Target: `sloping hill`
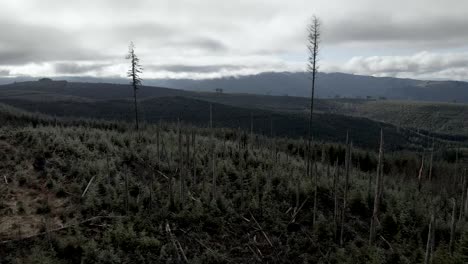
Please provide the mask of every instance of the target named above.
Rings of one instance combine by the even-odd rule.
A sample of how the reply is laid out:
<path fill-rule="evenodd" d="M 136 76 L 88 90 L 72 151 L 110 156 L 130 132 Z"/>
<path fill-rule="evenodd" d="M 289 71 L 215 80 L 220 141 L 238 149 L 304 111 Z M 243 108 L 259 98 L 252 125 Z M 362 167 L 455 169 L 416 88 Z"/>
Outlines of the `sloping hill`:
<path fill-rule="evenodd" d="M 0 85 L 0 99 L 5 98 L 19 98 L 29 100 L 83 100 L 87 101 L 92 100 L 109 100 L 124 99 L 133 97 L 133 91 L 131 85 L 103 83 L 85 83 L 61 81 L 29 81 L 27 82 L 20 82 L 4 85 Z M 188 96 L 194 93 L 187 91 L 149 86 L 140 86 L 138 92 L 139 98 L 143 98 L 167 96 L 179 96 L 183 95 Z"/>
<path fill-rule="evenodd" d="M 398 126 L 410 128 L 437 132 L 438 133 L 468 135 L 468 105 L 456 103 L 443 103 L 384 100 L 358 100 L 342 99 L 340 100 L 329 100 L 328 104 L 330 112 L 354 116 L 365 117 L 378 121 L 390 123 Z"/>
<path fill-rule="evenodd" d="M 314 178 L 306 174 L 304 154 L 306 145 L 300 140 L 276 138 L 251 139 L 235 130 L 195 128 L 164 123 L 160 126 L 143 127 L 136 134 L 129 123 L 124 131 L 98 123 L 79 122 L 75 125 L 48 117 L 34 118 L 34 115 L 9 109 L 6 114 L 0 104 L 0 121 L 31 118 L 0 126 L 0 249 L 1 263 L 178 263 L 324 263 L 368 263 L 370 259 L 378 263 L 422 263 L 431 212 L 437 224 L 433 231 L 436 238 L 434 263 L 441 263 L 450 256 L 446 246 L 449 242 L 452 210 L 450 202 L 462 192 L 458 165 L 443 157 L 443 150 L 435 154 L 431 180 L 425 177 L 418 184 L 417 177 L 420 165 L 420 154 L 408 152 L 389 153 L 386 143 L 382 183 L 384 187 L 379 214 L 381 223 L 376 233 L 378 238 L 372 246 L 368 246 L 370 220 L 373 214 L 372 194 L 378 160 L 375 145 L 372 152 L 354 148 L 349 164 L 349 188 L 345 187 L 344 171 L 346 145 L 315 143 L 314 151 L 319 158 L 314 163 Z M 466 221 L 458 222 L 453 234 L 455 252 L 449 259 L 451 263 L 463 263 L 466 246 Z M 344 231 L 342 242 L 337 239 L 339 228 Z M 344 200 L 347 205 L 343 210 L 339 206 Z M 345 212 L 345 217 L 339 218 L 339 211 Z M 392 132 L 385 128 L 385 136 Z"/>
<path fill-rule="evenodd" d="M 409 101 L 353 99 L 344 99 L 316 99 L 315 104 L 315 111 L 321 113 L 329 113 L 369 118 L 373 120 L 390 123 L 396 126 L 425 130 L 448 134 L 468 134 L 468 105 L 451 103 L 428 103 Z M 21 102 L 15 105 L 39 104 L 44 105 L 39 102 L 57 102 L 61 105 L 72 105 L 76 103 L 82 103 L 80 109 L 88 103 L 107 101 L 117 101 L 132 99 L 132 89 L 129 85 L 101 83 L 84 83 L 60 81 L 36 81 L 34 82 L 21 82 L 0 86 L 0 102 L 11 102 L 17 100 Z M 182 96 L 188 98 L 217 103 L 237 107 L 278 112 L 283 112 L 302 115 L 307 113 L 310 106 L 309 99 L 304 97 L 282 96 L 276 96 L 240 93 L 235 94 L 206 92 L 195 92 L 149 86 L 143 86 L 138 91 L 138 98 L 143 100 L 154 98 Z M 90 106 L 83 112 L 101 114 L 98 109 L 112 107 L 119 103 L 114 102 Z M 57 108 L 55 115 L 62 115 L 66 112 L 75 115 L 81 115 L 83 111 L 74 112 L 73 106 L 64 110 Z M 32 106 L 27 109 L 37 110 Z M 115 115 L 111 110 L 109 116 Z M 41 109 L 48 108 L 41 105 Z M 121 114 L 125 116 L 125 109 Z"/>
<path fill-rule="evenodd" d="M 253 117 L 254 133 L 269 135 L 272 131 L 277 136 L 298 138 L 307 136 L 308 116 L 304 114 L 288 113 L 230 106 L 186 97 L 161 97 L 140 101 L 140 118 L 142 122 L 156 123 L 160 120 L 174 122 L 180 121 L 206 127 L 209 120 L 209 108 L 211 103 L 213 107 L 213 122 L 216 127 L 239 128 L 248 131 Z M 379 131 L 383 127 L 386 131 L 386 144 L 389 149 L 416 149 L 427 144 L 428 138 L 403 129 L 399 131 L 396 127 L 390 124 L 377 122 L 370 119 L 333 114 L 322 113 L 314 115 L 313 127 L 314 137 L 319 140 L 323 140 L 331 142 L 344 142 L 348 130 L 356 146 L 367 148 L 373 148 L 378 140 Z M 2 102 L 33 112 L 37 112 L 60 117 L 79 117 L 83 118 L 133 121 L 133 103 L 129 100 L 118 100 L 90 102 L 57 101 L 53 103 L 47 102 L 10 99 Z M 456 137 L 437 135 L 441 140 L 453 140 L 462 141 L 467 139 L 463 137 Z"/>

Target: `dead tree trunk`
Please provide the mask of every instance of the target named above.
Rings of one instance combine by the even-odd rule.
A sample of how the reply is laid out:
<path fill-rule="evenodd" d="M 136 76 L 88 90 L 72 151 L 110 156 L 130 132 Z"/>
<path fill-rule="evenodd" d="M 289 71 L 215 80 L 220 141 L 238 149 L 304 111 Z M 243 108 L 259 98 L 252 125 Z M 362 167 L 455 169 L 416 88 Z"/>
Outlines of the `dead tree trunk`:
<path fill-rule="evenodd" d="M 253 136 L 253 125 L 254 127 L 253 118 L 253 114 L 251 111 L 250 120 L 250 141 L 252 151 L 254 147 L 253 145 L 254 141 Z"/>
<path fill-rule="evenodd" d="M 368 172 L 367 171 L 368 177 L 368 201 L 370 201 L 371 197 L 372 181 L 372 173 Z"/>
<path fill-rule="evenodd" d="M 343 200 L 343 206 L 341 218 L 340 240 L 340 246 L 343 246 L 344 241 L 343 241 L 345 217 L 347 208 L 347 200 L 349 185 L 350 164 L 351 160 L 351 144 L 349 141 L 349 136 L 347 132 L 346 142 L 346 146 L 347 150 L 346 149 L 345 168 L 346 169 L 345 176 L 345 184 Z"/>
<path fill-rule="evenodd" d="M 334 199 L 334 212 L 333 216 L 334 230 L 334 237 L 335 241 L 337 239 L 338 219 L 338 191 L 339 175 L 338 158 L 336 159 L 335 165 L 333 181 Z"/>
<path fill-rule="evenodd" d="M 184 192 L 184 181 L 185 183 L 183 164 L 184 163 L 182 145 L 182 135 L 180 123 L 179 121 L 178 126 L 178 167 L 180 186 L 180 197 L 179 204 L 182 205 L 184 204 L 184 198 L 183 200 Z"/>
<path fill-rule="evenodd" d="M 211 156 L 212 174 L 212 200 L 215 201 L 216 201 L 217 197 L 216 181 L 215 164 L 215 149 L 214 136 L 212 110 L 212 104 L 210 104 L 210 128 L 211 132 L 210 135 L 211 139 L 210 140 L 211 150 L 212 158 Z"/>
<path fill-rule="evenodd" d="M 185 180 L 184 187 L 184 199 L 186 194 L 190 175 L 190 162 L 191 158 L 190 151 L 190 136 L 189 131 L 186 131 L 185 135 L 186 147 L 186 153 L 184 169 L 184 176 Z"/>
<path fill-rule="evenodd" d="M 161 123 L 160 121 L 158 127 L 157 125 L 156 134 L 156 140 L 157 158 L 157 165 L 158 169 L 160 168 L 161 158 L 160 138 L 160 136 Z"/>
<path fill-rule="evenodd" d="M 168 184 L 169 194 L 169 208 L 174 208 L 175 203 L 174 202 L 174 198 L 173 187 L 174 177 L 173 173 L 170 173 L 169 176 Z M 174 162 L 172 155 L 173 155 L 172 151 L 168 151 L 168 160 L 169 166 L 172 166 L 172 162 Z"/>
<path fill-rule="evenodd" d="M 429 264 L 430 262 L 431 256 L 431 252 L 433 237 L 433 233 L 432 229 L 434 228 L 434 214 L 431 214 L 431 219 L 429 224 L 428 235 L 427 239 L 425 255 L 424 264 Z"/>
<path fill-rule="evenodd" d="M 378 220 L 378 216 L 380 212 L 380 201 L 382 189 L 383 184 L 381 183 L 383 180 L 383 131 L 381 130 L 380 140 L 379 155 L 377 169 L 377 175 L 375 187 L 374 207 L 371 221 L 370 230 L 369 245 L 373 245 L 376 235 L 376 228 Z"/>
<path fill-rule="evenodd" d="M 153 196 L 154 180 L 154 173 L 150 173 L 150 181 L 149 185 L 150 183 L 149 190 L 149 205 L 148 207 L 150 212 L 153 208 L 153 198 L 154 200 Z"/>
<path fill-rule="evenodd" d="M 295 179 L 296 185 L 296 201 L 295 212 L 299 209 L 300 201 L 300 179 L 299 175 L 300 174 L 296 175 Z"/>
<path fill-rule="evenodd" d="M 240 129 L 240 127 L 238 127 L 237 131 L 238 151 L 240 155 L 240 151 L 242 146 L 242 133 Z"/>
<path fill-rule="evenodd" d="M 311 155 L 312 130 L 312 126 L 314 103 L 314 95 L 315 91 L 316 77 L 318 69 L 317 65 L 318 59 L 319 46 L 320 36 L 320 22 L 318 18 L 314 16 L 311 22 L 308 27 L 307 47 L 309 51 L 308 66 L 308 71 L 311 75 L 311 93 L 310 104 L 308 130 L 307 156 L 307 167 L 306 172 L 309 177 L 312 168 L 311 167 Z"/>
<path fill-rule="evenodd" d="M 452 257 L 453 253 L 453 250 L 454 240 L 456 225 L 456 201 L 453 197 L 452 201 L 453 205 L 452 213 L 451 226 L 451 227 L 449 247 L 449 252 Z"/>
<path fill-rule="evenodd" d="M 465 200 L 465 196 L 468 196 L 468 191 L 467 187 L 468 183 L 467 181 L 466 168 L 465 171 L 462 183 L 462 193 L 460 203 L 460 210 L 459 217 L 458 221 L 461 222 L 465 217 L 465 206 L 464 202 Z"/>
<path fill-rule="evenodd" d="M 107 150 L 106 152 L 106 161 L 107 177 L 107 182 L 110 186 L 111 182 L 111 179 L 110 164 L 109 152 Z"/>
<path fill-rule="evenodd" d="M 418 181 L 418 191 L 421 191 L 422 183 L 422 177 L 424 169 L 424 153 L 421 158 L 421 165 L 419 170 Z"/>
<path fill-rule="evenodd" d="M 240 175 L 240 179 L 241 197 L 241 209 L 243 210 L 245 206 L 245 202 L 244 187 L 244 173 L 241 173 Z M 246 171 L 247 165 L 245 157 L 245 155 L 241 154 L 239 150 L 240 161 L 241 159 L 242 163 L 243 161 L 242 166 L 244 169 L 244 171 Z"/>
<path fill-rule="evenodd" d="M 128 215 L 129 209 L 129 187 L 128 176 L 128 172 L 125 172 L 125 201 L 126 211 Z"/>
<path fill-rule="evenodd" d="M 429 182 L 432 182 L 433 165 L 434 151 L 434 138 L 432 138 L 432 143 L 430 159 L 429 170 Z"/>
<path fill-rule="evenodd" d="M 435 218 L 433 224 L 434 225 L 432 229 L 431 241 L 430 254 L 430 259 L 429 263 L 431 264 L 433 263 L 435 247 L 435 234 L 436 226 L 437 222 Z"/>
<path fill-rule="evenodd" d="M 327 182 L 328 187 L 329 185 L 330 195 L 333 195 L 333 179 L 331 177 L 330 165 L 331 161 L 329 162 L 327 162 L 326 176 Z M 330 186 L 330 181 L 332 181 L 331 184 Z"/>
<path fill-rule="evenodd" d="M 468 216 L 467 211 L 468 213 L 468 187 L 466 187 L 465 190 L 465 200 L 464 211 L 464 215 L 465 221 L 467 220 Z"/>
<path fill-rule="evenodd" d="M 456 151 L 455 166 L 455 170 L 453 182 L 453 186 L 456 191 L 458 184 L 460 178 L 461 180 L 462 174 L 460 173 L 459 166 L 459 147 L 457 147 Z"/>
<path fill-rule="evenodd" d="M 193 185 L 196 186 L 197 182 L 196 165 L 196 137 L 195 132 L 196 131 L 192 130 L 192 169 Z"/>
<path fill-rule="evenodd" d="M 314 161 L 313 165 L 314 171 L 314 200 L 313 217 L 313 225 L 315 228 L 316 224 L 317 208 L 318 188 L 318 172 L 317 165 Z"/>
<path fill-rule="evenodd" d="M 132 41 L 129 46 L 129 52 L 126 58 L 130 60 L 131 66 L 128 72 L 127 71 L 127 76 L 131 78 L 131 84 L 133 88 L 134 95 L 134 99 L 135 121 L 135 126 L 137 133 L 139 130 L 138 106 L 137 101 L 137 92 L 138 88 L 141 84 L 140 72 L 141 74 L 142 72 L 142 68 L 139 62 L 139 59 L 135 53 L 135 47 Z"/>
<path fill-rule="evenodd" d="M 95 176 L 93 176 L 88 183 L 84 191 L 81 196 L 82 199 L 86 194 L 89 189 L 95 178 Z"/>

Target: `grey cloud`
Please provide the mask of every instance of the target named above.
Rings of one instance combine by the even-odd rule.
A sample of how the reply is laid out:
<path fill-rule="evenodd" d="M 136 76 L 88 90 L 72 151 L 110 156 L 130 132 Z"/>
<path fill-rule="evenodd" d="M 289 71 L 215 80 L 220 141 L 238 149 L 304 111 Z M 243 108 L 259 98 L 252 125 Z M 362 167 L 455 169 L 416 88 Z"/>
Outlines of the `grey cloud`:
<path fill-rule="evenodd" d="M 214 51 L 223 51 L 227 50 L 227 47 L 220 41 L 215 39 L 203 37 L 198 37 L 200 38 L 196 38 L 191 41 L 192 43 L 193 44 L 199 47 L 200 47 Z"/>
<path fill-rule="evenodd" d="M 225 51 L 228 49 L 221 41 L 211 38 L 199 36 L 189 38 L 185 39 L 179 38 L 181 39 L 175 39 L 169 40 L 165 43 L 168 45 L 173 45 L 178 47 L 195 48 L 208 51 L 211 52 L 216 52 Z"/>
<path fill-rule="evenodd" d="M 110 64 L 101 64 L 97 63 L 90 65 L 82 65 L 77 63 L 71 62 L 63 62 L 59 63 L 55 63 L 54 66 L 55 73 L 60 74 L 81 74 L 96 70 L 99 70 L 103 68 L 103 67 L 110 66 Z"/>
<path fill-rule="evenodd" d="M 229 49 L 221 40 L 211 36 L 206 36 L 199 32 L 192 32 L 186 28 L 182 28 L 178 25 L 174 25 L 155 23 L 148 23 L 144 22 L 130 25 L 125 25 L 115 26 L 112 30 L 112 32 L 119 32 L 115 34 L 108 31 L 108 28 L 100 28 L 94 29 L 99 35 L 103 35 L 109 38 L 111 43 L 115 43 L 125 39 L 132 40 L 136 42 L 137 47 L 141 46 L 152 47 L 152 49 L 163 48 L 171 48 L 175 49 L 179 48 L 190 49 L 195 49 L 205 51 L 211 53 L 225 51 Z"/>
<path fill-rule="evenodd" d="M 162 24 L 158 23 L 148 23 L 145 22 L 141 23 L 137 23 L 126 25 L 121 25 L 113 28 L 111 32 L 109 32 L 109 28 L 97 28 L 103 34 L 109 34 L 115 32 L 120 33 L 116 37 L 122 36 L 140 39 L 153 39 L 157 38 L 163 39 L 177 34 L 177 28 Z"/>
<path fill-rule="evenodd" d="M 5 65 L 15 65 L 35 62 L 39 63 L 42 62 L 58 60 L 84 60 L 89 59 L 106 58 L 101 53 L 84 48 L 77 44 L 79 37 L 71 33 L 53 26 L 43 26 L 30 24 L 14 23 L 10 21 L 0 21 L 0 29 L 2 33 L 0 40 L 0 64 Z"/>
<path fill-rule="evenodd" d="M 10 75 L 10 71 L 8 70 L 0 70 L 0 76 L 2 77 L 6 77 Z"/>
<path fill-rule="evenodd" d="M 122 73 L 127 42 L 134 41 L 139 55 L 148 75 L 155 76 L 169 72 L 184 75 L 207 76 L 211 74 L 241 74 L 261 71 L 302 69 L 306 59 L 304 41 L 307 18 L 314 13 L 322 19 L 323 47 L 322 61 L 325 65 L 330 57 L 338 63 L 358 54 L 367 54 L 379 49 L 385 52 L 415 52 L 437 48 L 468 47 L 468 3 L 458 0 L 413 0 L 378 1 L 372 0 L 340 1 L 318 0 L 313 2 L 305 0 L 292 0 L 286 5 L 281 0 L 240 0 L 229 4 L 215 0 L 194 1 L 190 0 L 166 1 L 141 0 L 132 2 L 121 0 L 85 0 L 64 3 L 60 0 L 31 1 L 27 0 L 15 0 L 15 7 L 0 8 L 0 66 L 15 75 L 23 73 L 42 74 L 79 74 L 98 71 L 102 75 L 117 75 Z M 405 57 L 367 57 L 354 59 L 347 65 L 335 68 L 372 74 L 392 74 L 411 73 L 420 74 L 441 73 L 440 69 L 446 68 L 448 72 L 460 74 L 467 61 L 462 58 L 427 55 L 413 58 Z M 112 67 L 106 67 L 102 62 L 112 63 Z M 58 60 L 68 62 L 55 64 Z M 190 66 L 177 65 L 184 62 Z M 94 62 L 97 66 L 88 66 Z"/>
<path fill-rule="evenodd" d="M 422 52 L 409 56 L 383 56 L 361 57 L 356 57 L 351 59 L 343 66 L 335 67 L 334 70 L 352 73 L 379 76 L 414 77 L 415 78 L 440 78 L 468 79 L 468 53 L 439 53 Z"/>
<path fill-rule="evenodd" d="M 194 66 L 178 64 L 172 64 L 168 65 L 155 65 L 147 67 L 146 68 L 151 70 L 160 71 L 167 71 L 177 73 L 203 73 L 218 72 L 222 70 L 238 70 L 243 68 L 243 66 L 229 65 L 200 65 Z"/>
<path fill-rule="evenodd" d="M 323 38 L 327 43 L 335 44 L 356 42 L 361 43 L 372 43 L 377 46 L 380 43 L 401 44 L 407 47 L 418 46 L 419 48 L 432 47 L 465 46 L 468 40 L 468 26 L 467 28 L 468 18 L 453 17 L 431 18 L 421 22 L 420 17 L 415 17 L 413 21 L 394 21 L 391 17 L 385 16 L 362 15 L 362 16 L 349 17 L 342 20 L 331 21 L 328 25 L 324 23 Z"/>

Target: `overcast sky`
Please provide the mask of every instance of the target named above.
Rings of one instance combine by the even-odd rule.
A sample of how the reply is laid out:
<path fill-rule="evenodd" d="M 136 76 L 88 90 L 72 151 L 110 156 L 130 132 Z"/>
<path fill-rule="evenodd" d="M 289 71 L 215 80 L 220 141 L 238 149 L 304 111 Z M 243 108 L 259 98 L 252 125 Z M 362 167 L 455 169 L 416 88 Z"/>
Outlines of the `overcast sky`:
<path fill-rule="evenodd" d="M 320 56 L 320 70 L 326 72 L 343 72 L 379 76 L 409 77 L 423 79 L 443 79 L 468 80 L 468 1 L 460 0 L 299 0 L 166 0 L 82 0 L 78 1 L 50 0 L 4 0 L 0 9 L 0 77 L 25 75 L 32 76 L 73 76 L 124 77 L 128 66 L 125 57 L 130 40 L 135 43 L 137 53 L 145 69 L 143 78 L 209 78 L 234 75 L 253 74 L 265 71 L 301 71 L 305 69 L 307 55 L 305 46 L 306 26 L 313 14 L 322 20 L 322 38 Z"/>

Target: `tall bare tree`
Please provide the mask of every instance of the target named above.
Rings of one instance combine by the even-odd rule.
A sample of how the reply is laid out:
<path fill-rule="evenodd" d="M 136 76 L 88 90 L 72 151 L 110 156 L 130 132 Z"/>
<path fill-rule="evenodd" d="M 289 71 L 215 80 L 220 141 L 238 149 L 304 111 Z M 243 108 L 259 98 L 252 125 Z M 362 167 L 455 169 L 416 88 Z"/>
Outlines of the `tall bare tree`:
<path fill-rule="evenodd" d="M 315 85 L 317 70 L 318 72 L 318 57 L 320 38 L 320 20 L 315 16 L 313 16 L 310 23 L 307 28 L 308 33 L 307 42 L 307 46 L 309 53 L 307 68 L 307 70 L 311 75 L 312 86 L 311 89 L 310 114 L 309 119 L 308 142 L 307 149 L 307 174 L 309 177 L 312 170 L 311 165 L 311 160 L 312 156 L 311 152 L 312 130 L 312 125 L 314 102 Z"/>
<path fill-rule="evenodd" d="M 130 61 L 131 66 L 127 73 L 127 77 L 131 78 L 131 84 L 133 88 L 134 94 L 134 101 L 135 117 L 135 121 L 136 129 L 138 132 L 139 128 L 138 108 L 137 101 L 137 94 L 138 86 L 141 85 L 141 81 L 140 74 L 141 74 L 143 69 L 141 65 L 140 64 L 139 59 L 135 53 L 135 46 L 133 42 L 131 42 L 130 41 L 128 55 L 127 53 L 126 59 L 129 59 Z"/>

